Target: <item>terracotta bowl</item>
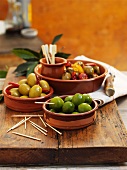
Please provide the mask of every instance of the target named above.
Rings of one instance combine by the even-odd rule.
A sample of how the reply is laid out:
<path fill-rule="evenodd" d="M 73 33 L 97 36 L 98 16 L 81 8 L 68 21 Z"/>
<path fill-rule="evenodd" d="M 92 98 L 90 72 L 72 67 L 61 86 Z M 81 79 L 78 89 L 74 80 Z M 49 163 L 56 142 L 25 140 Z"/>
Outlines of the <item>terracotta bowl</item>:
<path fill-rule="evenodd" d="M 52 87 L 50 87 L 50 91 L 47 95 L 43 97 L 31 98 L 25 98 L 15 97 L 8 94 L 7 95 L 7 91 L 8 91 L 15 86 L 12 85 L 9 85 L 5 87 L 3 91 L 4 95 L 4 101 L 7 107 L 13 110 L 20 112 L 31 112 L 38 111 L 42 110 L 42 104 L 36 104 L 35 101 L 38 102 L 44 102 L 52 96 L 53 92 L 54 92 Z"/>
<path fill-rule="evenodd" d="M 97 63 L 96 63 L 100 68 L 101 75 L 95 78 L 92 78 L 84 80 L 64 80 L 60 79 L 52 78 L 42 75 L 42 67 L 44 67 L 40 64 L 36 66 L 34 71 L 37 76 L 41 79 L 48 81 L 49 85 L 53 87 L 54 91 L 54 93 L 61 95 L 72 94 L 72 95 L 78 92 L 81 93 L 88 93 L 93 92 L 99 89 L 101 86 L 106 75 L 108 71 L 106 68 L 101 65 Z M 67 60 L 70 61 L 73 63 L 77 60 L 69 59 Z M 77 61 L 82 61 L 84 63 L 89 63 L 88 61 L 80 60 Z"/>
<path fill-rule="evenodd" d="M 40 62 L 42 65 L 42 67 L 41 74 L 47 77 L 56 78 L 58 79 L 61 78 L 64 72 L 65 65 L 67 62 L 67 60 L 63 58 L 57 57 L 55 57 L 55 64 L 49 64 L 47 63 L 45 58 L 42 58 L 40 61 Z"/>
<path fill-rule="evenodd" d="M 44 114 L 43 112 L 44 116 L 44 120 L 49 124 L 54 127 L 61 129 L 71 130 L 72 129 L 77 129 L 85 127 L 90 125 L 95 121 L 96 117 L 96 110 L 98 109 L 98 105 L 96 101 L 94 100 L 93 100 L 91 105 L 93 109 L 90 111 L 82 113 L 73 114 L 55 113 L 48 110 L 48 104 L 43 104 L 42 109 L 43 107 Z M 64 99 L 67 95 L 62 95 L 64 96 L 59 96 Z M 47 103 L 51 100 L 50 99 L 45 102 Z"/>

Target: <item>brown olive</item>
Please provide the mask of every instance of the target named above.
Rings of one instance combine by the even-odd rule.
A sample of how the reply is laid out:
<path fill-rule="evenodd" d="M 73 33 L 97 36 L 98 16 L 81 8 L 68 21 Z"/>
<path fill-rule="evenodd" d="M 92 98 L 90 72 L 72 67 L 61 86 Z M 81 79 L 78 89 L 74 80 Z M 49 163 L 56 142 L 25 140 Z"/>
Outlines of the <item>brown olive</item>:
<path fill-rule="evenodd" d="M 98 74 L 99 76 L 100 74 L 100 70 L 99 66 L 95 65 L 97 66 L 93 66 L 94 70 L 94 72 Z"/>
<path fill-rule="evenodd" d="M 81 61 L 76 61 L 78 62 L 74 62 L 81 66 L 83 66 L 85 64 Z"/>
<path fill-rule="evenodd" d="M 94 78 L 98 77 L 98 75 L 99 74 L 95 73 L 91 76 Z"/>
<path fill-rule="evenodd" d="M 65 72 L 62 76 L 62 79 L 65 80 L 70 80 L 71 78 L 71 74 L 69 72 Z"/>
<path fill-rule="evenodd" d="M 94 70 L 92 66 L 85 66 L 83 67 L 86 74 L 90 76 L 92 76 L 94 74 Z"/>

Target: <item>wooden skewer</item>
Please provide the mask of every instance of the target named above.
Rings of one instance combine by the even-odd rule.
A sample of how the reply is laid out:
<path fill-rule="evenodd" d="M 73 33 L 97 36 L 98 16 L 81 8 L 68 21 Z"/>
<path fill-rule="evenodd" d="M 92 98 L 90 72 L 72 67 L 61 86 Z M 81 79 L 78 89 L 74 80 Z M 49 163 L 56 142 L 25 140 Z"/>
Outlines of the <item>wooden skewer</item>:
<path fill-rule="evenodd" d="M 36 126 L 36 125 L 32 123 L 30 124 L 38 130 L 45 135 L 47 135 L 47 133 L 46 133 Z"/>
<path fill-rule="evenodd" d="M 45 44 L 45 51 L 46 51 L 49 62 L 52 63 L 49 53 L 48 44 Z"/>
<path fill-rule="evenodd" d="M 30 119 L 32 117 L 27 118 L 26 120 L 24 119 L 19 122 L 8 130 L 7 132 L 8 132 L 18 127 L 26 121 Z"/>
<path fill-rule="evenodd" d="M 37 124 L 32 121 L 29 120 L 29 122 L 33 123 L 34 125 L 46 132 L 48 131 Z"/>
<path fill-rule="evenodd" d="M 45 124 L 55 131 L 61 135 L 63 134 L 57 130 L 53 127 L 47 123 Z"/>
<path fill-rule="evenodd" d="M 55 103 L 51 103 L 43 102 L 34 102 L 37 104 L 53 104 Z"/>
<path fill-rule="evenodd" d="M 39 117 L 41 121 L 44 125 L 46 127 L 47 127 L 46 123 L 44 121 L 39 114 Z"/>
<path fill-rule="evenodd" d="M 39 117 L 39 116 L 43 117 L 43 115 L 13 115 L 10 117 Z"/>
<path fill-rule="evenodd" d="M 28 138 L 35 140 L 41 141 L 41 139 L 37 138 L 27 135 L 16 132 L 11 132 L 14 134 Z"/>
<path fill-rule="evenodd" d="M 57 51 L 57 46 L 56 45 L 52 45 L 52 64 L 55 64 L 55 55 Z"/>
<path fill-rule="evenodd" d="M 47 55 L 46 50 L 44 45 L 41 46 L 41 47 L 44 55 L 48 64 L 49 64 L 49 61 Z"/>
<path fill-rule="evenodd" d="M 51 64 L 54 64 L 53 60 L 52 51 L 52 44 L 50 44 L 49 47 L 49 52 L 51 56 Z"/>

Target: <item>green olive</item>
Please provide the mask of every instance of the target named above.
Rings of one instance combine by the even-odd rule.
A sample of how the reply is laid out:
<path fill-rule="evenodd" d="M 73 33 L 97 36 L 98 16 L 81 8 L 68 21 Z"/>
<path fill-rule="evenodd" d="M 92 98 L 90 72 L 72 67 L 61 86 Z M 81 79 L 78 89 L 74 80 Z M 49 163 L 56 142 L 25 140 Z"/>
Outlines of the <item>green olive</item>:
<path fill-rule="evenodd" d="M 30 86 L 27 84 L 20 84 L 19 86 L 19 90 L 20 94 L 28 96 L 26 95 L 28 95 L 30 90 Z"/>
<path fill-rule="evenodd" d="M 50 86 L 48 82 L 44 80 L 40 80 L 40 83 L 39 81 L 41 88 L 42 86 L 42 91 L 44 92 L 48 92 L 50 90 Z"/>
<path fill-rule="evenodd" d="M 32 86 L 29 92 L 29 97 L 31 98 L 40 97 L 42 92 L 42 88 L 38 85 L 34 85 L 33 88 Z"/>
<path fill-rule="evenodd" d="M 45 93 L 41 93 L 41 97 L 43 97 L 47 95 Z"/>
<path fill-rule="evenodd" d="M 24 96 L 20 96 L 20 98 L 28 98 L 28 96 L 22 95 Z"/>
<path fill-rule="evenodd" d="M 30 73 L 27 78 L 27 84 L 32 87 L 33 86 L 35 85 L 37 81 L 35 73 Z"/>
<path fill-rule="evenodd" d="M 20 94 L 18 88 L 12 88 L 11 90 L 10 88 L 11 96 L 20 97 Z"/>
<path fill-rule="evenodd" d="M 22 79 L 18 82 L 19 86 L 21 84 L 25 84 L 23 83 L 27 84 L 27 79 Z"/>

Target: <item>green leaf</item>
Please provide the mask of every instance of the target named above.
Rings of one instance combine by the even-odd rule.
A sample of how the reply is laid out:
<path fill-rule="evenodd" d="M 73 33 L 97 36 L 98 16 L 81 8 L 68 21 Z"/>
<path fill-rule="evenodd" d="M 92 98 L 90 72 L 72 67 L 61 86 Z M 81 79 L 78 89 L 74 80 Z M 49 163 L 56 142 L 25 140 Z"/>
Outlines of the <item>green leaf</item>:
<path fill-rule="evenodd" d="M 1 70 L 0 71 L 0 78 L 5 78 L 7 74 L 7 71 Z"/>
<path fill-rule="evenodd" d="M 37 66 L 38 62 L 35 62 L 33 63 L 28 67 L 26 77 L 31 73 L 35 72 L 34 71 L 34 68 Z"/>
<path fill-rule="evenodd" d="M 40 59 L 44 57 L 43 54 L 43 52 L 41 48 L 39 55 L 40 55 Z"/>
<path fill-rule="evenodd" d="M 41 58 L 40 57 L 39 53 L 36 52 L 29 49 L 16 48 L 15 47 L 12 51 L 14 54 L 27 61 L 37 61 Z"/>
<path fill-rule="evenodd" d="M 15 70 L 13 71 L 16 72 L 22 72 L 26 71 L 29 65 L 29 62 L 27 62 L 25 63 L 19 64 Z"/>
<path fill-rule="evenodd" d="M 69 54 L 61 52 L 58 52 L 54 55 L 57 57 L 61 57 L 66 59 L 72 54 Z"/>
<path fill-rule="evenodd" d="M 61 38 L 63 34 L 58 34 L 60 35 L 55 36 L 52 42 L 52 44 L 56 44 L 57 41 Z"/>
<path fill-rule="evenodd" d="M 30 74 L 28 73 L 32 71 L 30 70 L 34 71 L 33 67 L 34 67 L 40 62 L 33 62 L 29 61 L 31 62 L 26 62 L 19 65 L 17 67 L 14 71 L 15 74 L 16 72 L 16 76 L 23 76 L 23 75 L 27 76 L 27 74 Z"/>
<path fill-rule="evenodd" d="M 23 71 L 25 72 L 17 72 L 15 73 L 16 77 L 22 76 L 26 76 L 27 72 L 28 71 Z"/>

